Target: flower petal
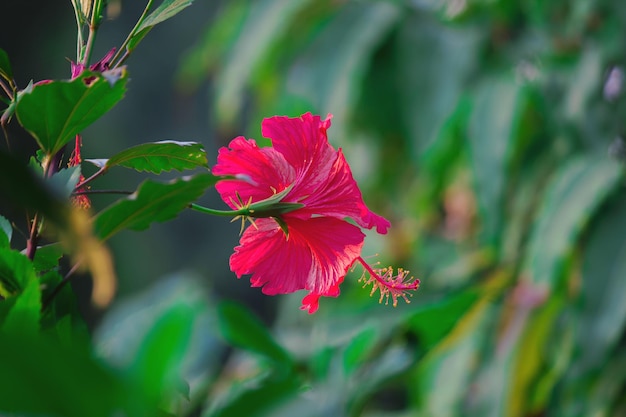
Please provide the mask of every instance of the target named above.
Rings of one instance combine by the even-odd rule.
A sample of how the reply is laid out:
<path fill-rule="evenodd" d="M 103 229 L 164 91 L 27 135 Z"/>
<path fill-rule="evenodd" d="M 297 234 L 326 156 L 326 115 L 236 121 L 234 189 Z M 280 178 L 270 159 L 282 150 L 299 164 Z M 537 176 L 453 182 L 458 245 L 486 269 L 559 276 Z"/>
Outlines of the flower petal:
<path fill-rule="evenodd" d="M 330 125 L 330 115 L 324 122 L 318 117 L 307 113 L 298 118 L 276 116 L 264 120 L 262 126 L 263 135 L 271 139 L 275 149 L 282 154 L 289 164 L 293 166 L 297 172 L 296 183 L 285 200 L 306 204 L 304 209 L 297 211 L 297 217 L 305 219 L 314 215 L 331 216 L 341 219 L 348 217 L 352 218 L 362 227 L 370 229 L 375 227 L 378 233 L 385 234 L 390 226 L 389 221 L 369 210 L 353 177 L 349 166 L 341 150 L 335 150 L 328 141 L 326 132 Z"/>
<path fill-rule="evenodd" d="M 241 136 L 232 140 L 227 148 L 223 146 L 218 153 L 217 163 L 212 170 L 214 175 L 230 175 L 245 179 L 222 180 L 217 183 L 216 188 L 222 198 L 231 208 L 236 209 L 239 198 L 246 204 L 251 197 L 252 202 L 263 200 L 284 189 L 294 181 L 295 172 L 280 153 L 271 148 L 259 148 L 254 140 L 247 140 Z"/>
<path fill-rule="evenodd" d="M 337 157 L 323 187 L 319 188 L 313 193 L 300 202 L 306 206 L 297 212 L 298 216 L 309 215 L 331 216 L 341 219 L 348 217 L 354 219 L 359 226 L 369 229 L 376 227 L 377 233 L 386 234 L 391 222 L 383 217 L 372 212 L 365 204 L 361 193 L 340 148 Z"/>
<path fill-rule="evenodd" d="M 314 297 L 325 296 L 336 297 L 339 293 L 339 287 L 349 268 L 360 255 L 364 239 L 364 235 L 359 228 L 344 221 L 333 218 L 325 218 L 321 217 L 304 220 L 290 217 L 286 214 L 285 219 L 290 235 L 286 236 L 275 221 L 271 219 L 255 219 L 256 227 L 252 226 L 248 227 L 241 237 L 240 245 L 235 248 L 235 252 L 230 259 L 231 270 L 239 277 L 245 274 L 252 274 L 251 280 L 252 286 L 261 287 L 264 293 L 270 295 L 289 293 L 304 289 L 310 291 L 310 296 L 303 301 L 311 313 L 315 311 L 317 303 Z"/>

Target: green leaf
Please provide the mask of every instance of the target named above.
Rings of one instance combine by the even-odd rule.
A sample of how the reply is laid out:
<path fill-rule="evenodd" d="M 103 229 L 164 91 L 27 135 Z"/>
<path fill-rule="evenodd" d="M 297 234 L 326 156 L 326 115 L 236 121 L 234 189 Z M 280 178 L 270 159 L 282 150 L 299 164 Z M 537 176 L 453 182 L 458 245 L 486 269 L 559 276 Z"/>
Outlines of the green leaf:
<path fill-rule="evenodd" d="M 164 398 L 170 397 L 177 391 L 181 381 L 181 366 L 190 341 L 195 315 L 195 309 L 181 302 L 171 306 L 158 317 L 150 330 L 149 330 L 136 353 L 135 358 L 129 369 L 131 375 L 143 389 L 145 397 L 157 403 L 162 402 Z"/>
<path fill-rule="evenodd" d="M 499 79 L 488 79 L 480 85 L 475 94 L 472 112 L 469 120 L 468 135 L 477 200 L 481 216 L 481 227 L 484 237 L 491 245 L 498 247 L 503 220 L 505 204 L 505 194 L 509 172 L 509 166 L 515 155 L 516 145 L 521 141 L 520 134 L 525 133 L 523 120 L 528 104 L 528 88 L 512 78 L 506 77 Z"/>
<path fill-rule="evenodd" d="M 287 2 L 280 0 L 260 0 L 251 3 L 247 8 L 247 18 L 241 25 L 239 36 L 234 44 L 230 49 L 228 56 L 224 59 L 223 66 L 217 76 L 216 85 L 216 109 L 219 124 L 231 125 L 240 111 L 244 101 L 244 89 L 254 72 L 273 46 L 277 44 L 286 32 L 294 15 L 303 9 L 312 0 L 294 0 Z"/>
<path fill-rule="evenodd" d="M 580 350 L 579 365 L 585 368 L 592 369 L 606 362 L 610 353 L 616 346 L 626 327 L 626 304 L 624 297 L 626 290 L 626 198 L 622 196 L 612 202 L 607 209 L 601 212 L 589 235 L 583 255 L 582 276 L 582 298 L 581 315 L 577 332 L 578 345 Z"/>
<path fill-rule="evenodd" d="M 108 160 L 105 165 L 106 169 L 116 166 L 121 166 L 141 171 L 146 171 L 157 174 L 174 169 L 181 171 L 201 167 L 208 167 L 207 155 L 202 145 L 197 143 L 191 142 L 160 141 L 160 142 L 142 144 L 125 150 L 115 155 Z"/>
<path fill-rule="evenodd" d="M 272 360 L 283 369 L 288 368 L 293 364 L 293 359 L 274 339 L 267 328 L 248 310 L 237 304 L 232 302 L 222 302 L 218 307 L 218 316 L 221 333 L 226 340 L 231 344 L 240 348 L 260 354 Z"/>
<path fill-rule="evenodd" d="M 39 337 L 28 337 L 22 333 L 15 332 L 8 334 L 0 332 L 0 354 L 2 370 L 0 381 L 0 410 L 3 414 L 30 415 L 55 415 L 69 417 L 91 416 L 96 417 L 106 417 L 121 413 L 127 415 L 150 415 L 146 409 L 129 407 L 131 402 L 140 403 L 139 398 L 131 394 L 130 387 L 96 361 L 84 346 L 64 346 L 50 339 Z"/>
<path fill-rule="evenodd" d="M 491 309 L 489 298 L 485 297 L 477 303 L 459 319 L 454 327 L 433 349 L 429 350 L 426 356 L 419 364 L 416 375 L 416 384 L 421 395 L 415 397 L 419 402 L 420 409 L 425 411 L 427 415 L 440 416 L 454 416 L 461 405 L 464 395 L 478 364 L 475 360 L 486 337 Z M 450 378 L 450 374 L 454 374 L 454 378 Z"/>
<path fill-rule="evenodd" d="M 572 160 L 562 166 L 548 185 L 543 203 L 533 227 L 522 276 L 534 283 L 543 285 L 550 289 L 555 287 L 564 271 L 566 257 L 572 252 L 584 227 L 608 195 L 615 190 L 622 176 L 622 170 L 619 164 L 604 156 L 589 155 Z"/>
<path fill-rule="evenodd" d="M 66 202 L 58 195 L 51 188 L 43 179 L 35 175 L 31 169 L 10 155 L 5 153 L 0 150 L 0 197 L 17 208 L 30 210 L 41 213 L 48 219 L 62 226 L 67 224 L 67 209 Z"/>
<path fill-rule="evenodd" d="M 409 131 L 407 144 L 411 149 L 413 157 L 422 159 L 426 163 L 430 162 L 429 155 L 424 154 L 441 140 L 446 138 L 442 133 L 445 124 L 453 115 L 464 92 L 467 88 L 467 82 L 477 66 L 482 37 L 481 32 L 472 27 L 445 25 L 424 14 L 410 14 L 400 25 L 397 40 L 397 66 L 391 70 L 396 72 L 397 81 L 393 93 L 398 93 L 402 104 L 400 108 L 401 116 Z"/>
<path fill-rule="evenodd" d="M 16 251 L 3 247 L 0 251 L 0 294 L 4 297 L 21 292 L 25 289 L 32 280 L 36 280 L 36 276 L 31 261 L 24 255 Z"/>
<path fill-rule="evenodd" d="M 33 135 L 42 149 L 49 154 L 54 154 L 79 133 L 109 111 L 124 95 L 128 78 L 125 69 L 121 68 L 100 73 L 85 71 L 78 77 L 72 80 L 54 81 L 47 83 L 33 86 L 32 91 L 21 95 L 17 103 L 16 114 L 21 125 Z"/>
<path fill-rule="evenodd" d="M 218 178 L 210 174 L 200 174 L 189 177 L 185 177 L 166 183 L 161 183 L 147 180 L 141 184 L 137 191 L 128 197 L 120 200 L 105 209 L 97 215 L 94 221 L 95 234 L 104 241 L 123 229 L 142 230 L 146 229 L 154 222 L 163 222 L 174 218 L 192 202 L 201 196 L 207 188 L 215 184 Z"/>
<path fill-rule="evenodd" d="M 12 81 L 13 77 L 12 69 L 10 63 L 8 55 L 1 47 L 0 50 L 0 76 L 8 81 Z"/>
<path fill-rule="evenodd" d="M 211 402 L 210 408 L 202 414 L 202 417 L 233 417 L 240 416 L 259 417 L 269 415 L 268 412 L 279 403 L 283 402 L 287 399 L 296 395 L 301 386 L 299 379 L 295 377 L 279 378 L 272 375 L 240 383 L 234 383 L 229 392 L 222 396 Z"/>
<path fill-rule="evenodd" d="M 379 337 L 379 331 L 374 327 L 368 327 L 350 340 L 350 341 L 346 347 L 343 356 L 343 364 L 345 373 L 349 375 L 355 371 L 366 359 L 369 356 Z"/>
<path fill-rule="evenodd" d="M 35 253 L 35 256 L 33 260 L 33 264 L 36 272 L 38 273 L 48 271 L 57 268 L 59 265 L 59 261 L 64 253 L 62 245 L 59 243 L 54 243 L 43 246 L 38 247 Z"/>
<path fill-rule="evenodd" d="M 74 190 L 80 179 L 81 173 L 81 169 L 80 165 L 69 167 L 70 168 L 61 169 L 49 178 L 45 179 L 48 181 L 58 194 L 66 198 L 69 198 Z"/>
<path fill-rule="evenodd" d="M 10 243 L 12 236 L 13 229 L 9 221 L 4 217 L 0 215 L 0 248 L 6 248 L 10 247 Z"/>
<path fill-rule="evenodd" d="M 440 301 L 435 302 L 422 306 L 411 316 L 407 322 L 417 333 L 421 344 L 423 344 L 425 349 L 430 349 L 449 333 L 459 320 L 479 298 L 479 291 L 474 289 L 454 295 L 451 295 Z"/>
<path fill-rule="evenodd" d="M 174 16 L 187 7 L 191 5 L 193 0 L 164 0 L 162 4 L 145 18 L 136 29 L 134 34 L 129 41 L 127 49 L 130 51 L 134 50 L 137 45 L 147 34 L 154 26 Z"/>
<path fill-rule="evenodd" d="M 164 0 L 158 8 L 148 15 L 138 28 L 138 31 L 151 27 L 168 19 L 179 13 L 184 9 L 192 4 L 192 0 Z"/>
<path fill-rule="evenodd" d="M 32 264 L 28 258 L 16 251 L 7 249 L 0 249 L 0 295 L 9 300 L 9 304 L 2 306 L 4 319 L 0 326 L 1 330 L 8 331 L 19 330 L 25 332 L 36 332 L 39 327 L 41 304 L 41 295 L 39 283 Z"/>
<path fill-rule="evenodd" d="M 512 369 L 508 376 L 511 380 L 506 383 L 508 394 L 506 404 L 506 415 L 511 416 L 519 415 L 522 410 L 526 411 L 529 416 L 541 411 L 546 404 L 533 404 L 534 410 L 527 409 L 531 406 L 529 399 L 531 390 L 536 387 L 537 378 L 541 376 L 548 365 L 547 348 L 552 344 L 558 319 L 565 306 L 563 297 L 552 297 L 541 308 L 533 312 L 529 319 L 519 342 Z M 559 354 L 566 355 L 566 351 Z M 566 371 L 561 368 L 561 372 Z"/>
<path fill-rule="evenodd" d="M 312 103 L 320 114 L 332 113 L 334 117 L 334 137 L 343 138 L 345 125 L 347 123 L 351 108 L 355 105 L 370 60 L 395 23 L 401 16 L 401 8 L 390 2 L 370 2 L 358 3 L 347 2 L 304 53 L 290 72 L 286 88 L 291 92 L 310 98 Z"/>

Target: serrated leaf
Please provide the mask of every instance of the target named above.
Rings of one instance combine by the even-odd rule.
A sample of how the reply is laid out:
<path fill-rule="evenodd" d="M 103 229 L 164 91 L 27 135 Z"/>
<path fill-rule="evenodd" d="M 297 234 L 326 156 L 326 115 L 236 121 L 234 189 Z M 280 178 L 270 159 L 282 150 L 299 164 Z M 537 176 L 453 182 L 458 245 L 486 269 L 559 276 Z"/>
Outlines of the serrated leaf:
<path fill-rule="evenodd" d="M 164 171 L 170 171 L 174 169 L 181 171 L 202 167 L 208 167 L 208 162 L 206 153 L 202 145 L 198 143 L 190 142 L 160 141 L 160 142 L 142 144 L 125 150 L 115 155 L 108 160 L 105 165 L 107 169 L 116 166 L 121 166 L 141 171 L 145 171 L 158 174 Z"/>
<path fill-rule="evenodd" d="M 548 186 L 543 203 L 533 227 L 522 276 L 526 279 L 551 289 L 558 285 L 558 279 L 562 276 L 565 258 L 573 249 L 581 232 L 598 207 L 602 204 L 609 193 L 613 191 L 618 184 L 623 172 L 620 165 L 604 156 L 590 155 L 571 160 L 560 168 Z"/>
<path fill-rule="evenodd" d="M 12 68 L 11 67 L 8 55 L 1 47 L 0 50 L 0 76 L 10 82 L 13 78 Z"/>
<path fill-rule="evenodd" d="M 42 246 L 37 248 L 33 262 L 34 267 L 36 272 L 43 272 L 48 271 L 57 267 L 60 259 L 64 254 L 62 245 L 59 243 L 55 243 Z"/>
<path fill-rule="evenodd" d="M 141 23 L 137 28 L 134 34 L 129 41 L 127 49 L 132 51 L 136 46 L 147 34 L 154 26 L 174 16 L 184 9 L 192 4 L 192 0 L 164 0 L 159 6 L 159 7 L 149 14 Z"/>
<path fill-rule="evenodd" d="M 163 222 L 174 218 L 192 202 L 201 196 L 207 188 L 215 184 L 218 178 L 210 174 L 201 174 L 190 177 L 186 177 L 166 183 L 161 183 L 150 180 L 143 182 L 135 193 L 126 198 L 120 200 L 105 209 L 97 215 L 94 221 L 94 227 L 95 233 L 100 239 L 105 240 L 124 229 L 139 230 L 147 229 L 154 222 Z"/>
<path fill-rule="evenodd" d="M 33 86 L 32 91 L 21 95 L 16 106 L 16 115 L 21 125 L 33 135 L 42 149 L 49 154 L 54 154 L 84 129 L 110 110 L 124 96 L 127 79 L 127 75 L 124 68 L 99 73 L 86 71 L 73 80 L 53 81 L 43 84 Z"/>
<path fill-rule="evenodd" d="M 10 222 L 4 217 L 0 215 L 0 248 L 6 248 L 10 247 L 10 243 L 12 236 L 13 229 Z"/>
<path fill-rule="evenodd" d="M 31 261 L 25 256 L 16 251 L 6 248 L 0 250 L 0 284 L 4 290 L 0 291 L 0 295 L 6 297 L 24 290 L 30 281 L 37 279 Z"/>
<path fill-rule="evenodd" d="M 240 348 L 260 354 L 272 360 L 283 369 L 287 368 L 294 362 L 291 357 L 274 339 L 267 328 L 248 310 L 239 305 L 232 302 L 222 302 L 218 307 L 218 316 L 220 329 L 223 336 L 229 343 Z"/>
<path fill-rule="evenodd" d="M 11 303 L 8 311 L 3 311 L 4 319 L 0 326 L 1 330 L 8 331 L 17 330 L 34 333 L 39 327 L 41 304 L 41 294 L 39 284 L 31 261 L 25 256 L 16 251 L 7 249 L 0 249 L 0 296 L 9 299 Z"/>

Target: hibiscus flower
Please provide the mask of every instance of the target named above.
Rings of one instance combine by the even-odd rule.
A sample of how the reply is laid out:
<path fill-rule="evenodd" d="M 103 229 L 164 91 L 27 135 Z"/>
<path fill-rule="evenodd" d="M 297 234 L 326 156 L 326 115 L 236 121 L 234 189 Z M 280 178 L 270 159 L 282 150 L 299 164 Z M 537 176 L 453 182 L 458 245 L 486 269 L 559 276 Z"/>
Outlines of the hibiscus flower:
<path fill-rule="evenodd" d="M 391 296 L 395 305 L 399 296 L 407 300 L 407 291 L 417 289 L 420 280 L 405 280 L 409 272 L 401 270 L 395 276 L 391 268 L 373 269 L 362 259 L 361 252 L 365 236 L 361 228 L 374 229 L 381 234 L 386 234 L 391 222 L 374 213 L 366 206 L 341 149 L 336 150 L 329 144 L 327 136 L 331 115 L 325 120 L 307 113 L 297 118 L 277 116 L 265 119 L 262 124 L 262 135 L 272 140 L 273 147 L 260 148 L 254 140 L 237 137 L 226 147 L 220 149 L 213 174 L 232 178 L 219 181 L 216 188 L 224 202 L 237 211 L 258 202 L 279 197 L 282 210 L 250 214 L 252 223 L 242 234 L 239 245 L 230 259 L 230 268 L 238 276 L 251 275 L 251 286 L 261 287 L 264 294 L 271 295 L 291 293 L 300 290 L 310 291 L 302 301 L 302 308 L 313 314 L 318 309 L 320 296 L 335 297 L 339 295 L 339 287 L 351 266 L 358 261 L 365 267 L 363 280 L 381 291 L 381 299 Z"/>

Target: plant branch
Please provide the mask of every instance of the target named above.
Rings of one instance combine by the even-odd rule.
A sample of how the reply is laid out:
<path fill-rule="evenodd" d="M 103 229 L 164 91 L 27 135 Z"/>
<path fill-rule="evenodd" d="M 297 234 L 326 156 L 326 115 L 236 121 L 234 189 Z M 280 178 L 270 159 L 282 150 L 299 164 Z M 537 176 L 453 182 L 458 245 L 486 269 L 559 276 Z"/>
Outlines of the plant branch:
<path fill-rule="evenodd" d="M 136 35 L 136 31 L 146 18 L 149 11 L 152 5 L 153 0 L 148 0 L 148 2 L 140 17 L 135 25 L 114 56 L 111 61 L 112 65 L 112 68 L 117 68 L 127 59 L 131 52 L 125 50 L 128 44 L 132 38 Z M 116 62 L 120 57 L 121 52 L 124 51 L 123 58 Z"/>
<path fill-rule="evenodd" d="M 80 266 L 80 260 L 72 267 L 64 277 L 57 285 L 52 292 L 46 299 L 42 304 L 42 311 L 46 310 L 54 299 L 71 279 L 73 275 Z"/>
<path fill-rule="evenodd" d="M 5 83 L 1 78 L 0 80 L 0 86 L 10 100 L 13 100 L 13 90 L 10 88 Z"/>
<path fill-rule="evenodd" d="M 71 195 L 78 196 L 76 195 L 97 194 L 119 194 L 130 195 L 134 193 L 134 191 L 122 190 L 81 190 L 79 191 L 74 191 Z"/>
<path fill-rule="evenodd" d="M 81 188 L 95 179 L 102 175 L 107 171 L 107 167 L 105 166 L 101 168 L 88 178 L 81 182 L 76 185 L 74 189 L 75 193 Z"/>

